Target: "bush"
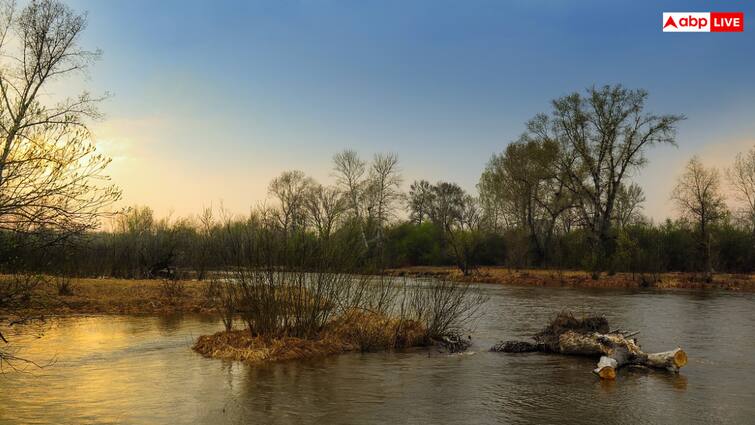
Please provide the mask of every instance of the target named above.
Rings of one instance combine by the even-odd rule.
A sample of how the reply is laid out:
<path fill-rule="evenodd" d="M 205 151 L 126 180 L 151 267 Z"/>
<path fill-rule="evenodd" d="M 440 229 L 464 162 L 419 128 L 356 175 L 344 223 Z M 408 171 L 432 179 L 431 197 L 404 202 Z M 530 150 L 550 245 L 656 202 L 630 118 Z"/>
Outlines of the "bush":
<path fill-rule="evenodd" d="M 185 282 L 181 280 L 171 279 L 163 279 L 161 282 L 161 294 L 169 303 L 173 304 L 177 303 L 186 296 L 186 286 Z"/>
<path fill-rule="evenodd" d="M 59 296 L 70 296 L 74 295 L 74 286 L 71 278 L 66 276 L 55 276 L 55 285 L 57 292 Z"/>

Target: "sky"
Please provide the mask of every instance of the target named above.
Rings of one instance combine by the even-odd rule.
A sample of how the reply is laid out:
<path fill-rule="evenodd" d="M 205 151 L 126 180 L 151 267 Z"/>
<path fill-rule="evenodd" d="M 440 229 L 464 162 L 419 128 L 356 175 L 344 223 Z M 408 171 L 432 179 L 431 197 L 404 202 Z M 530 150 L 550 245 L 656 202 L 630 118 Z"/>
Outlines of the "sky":
<path fill-rule="evenodd" d="M 241 215 L 266 197 L 268 182 L 285 169 L 300 169 L 323 183 L 331 182 L 331 159 L 334 153 L 350 147 L 367 159 L 377 152 L 397 152 L 406 186 L 416 179 L 453 181 L 472 192 L 487 161 L 523 132 L 525 122 L 537 113 L 550 111 L 550 100 L 591 86 L 616 83 L 649 90 L 648 112 L 682 114 L 688 118 L 678 126 L 678 147 L 664 146 L 648 150 L 649 164 L 633 177 L 646 191 L 645 213 L 658 221 L 675 214 L 669 195 L 686 160 L 698 154 L 706 165 L 725 168 L 737 154 L 755 145 L 755 6 L 745 1 L 468 1 L 220 1 L 70 0 L 73 9 L 88 12 L 89 25 L 81 40 L 82 47 L 103 49 L 103 58 L 92 67 L 86 79 L 60 83 L 59 94 L 84 88 L 94 93 L 113 93 L 101 106 L 106 117 L 92 124 L 99 150 L 114 158 L 108 172 L 125 193 L 121 205 L 149 205 L 160 215 L 183 216 L 198 213 L 205 206 L 222 206 Z M 661 33 L 662 11 L 744 11 L 745 33 Z"/>

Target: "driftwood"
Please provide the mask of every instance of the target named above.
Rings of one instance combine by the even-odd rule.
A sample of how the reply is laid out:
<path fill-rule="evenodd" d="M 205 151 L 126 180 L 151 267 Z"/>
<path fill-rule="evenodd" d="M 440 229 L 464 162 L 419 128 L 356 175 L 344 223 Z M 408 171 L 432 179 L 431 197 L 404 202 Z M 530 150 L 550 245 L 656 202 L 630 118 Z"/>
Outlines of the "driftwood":
<path fill-rule="evenodd" d="M 442 351 L 450 353 L 458 353 L 466 351 L 471 345 L 471 336 L 455 335 L 447 335 L 449 336 L 444 336 L 438 339 L 432 339 L 433 346 L 434 345 Z"/>
<path fill-rule="evenodd" d="M 619 329 L 609 331 L 608 322 L 604 317 L 589 317 L 578 319 L 566 312 L 559 314 L 546 328 L 533 336 L 534 342 L 520 341 L 503 341 L 495 345 L 491 350 L 501 352 L 511 353 L 540 352 L 597 357 L 599 361 L 594 372 L 602 379 L 615 379 L 617 370 L 623 366 L 632 365 L 665 369 L 676 372 L 687 363 L 687 355 L 681 348 L 659 353 L 644 353 L 634 337 L 640 332 L 626 332 Z"/>

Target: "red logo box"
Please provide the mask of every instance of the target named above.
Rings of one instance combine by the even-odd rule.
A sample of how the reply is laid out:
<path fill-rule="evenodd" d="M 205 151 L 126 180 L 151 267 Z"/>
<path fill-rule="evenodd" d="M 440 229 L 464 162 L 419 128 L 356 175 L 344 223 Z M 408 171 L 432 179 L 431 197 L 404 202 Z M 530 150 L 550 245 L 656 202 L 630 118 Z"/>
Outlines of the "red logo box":
<path fill-rule="evenodd" d="M 744 12 L 710 12 L 710 32 L 744 32 Z"/>

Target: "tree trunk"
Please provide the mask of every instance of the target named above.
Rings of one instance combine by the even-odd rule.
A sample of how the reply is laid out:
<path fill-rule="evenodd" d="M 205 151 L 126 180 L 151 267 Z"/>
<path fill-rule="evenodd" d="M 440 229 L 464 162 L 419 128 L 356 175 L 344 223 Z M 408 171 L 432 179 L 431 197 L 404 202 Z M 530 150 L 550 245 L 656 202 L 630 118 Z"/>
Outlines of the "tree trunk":
<path fill-rule="evenodd" d="M 588 332 L 586 333 L 568 330 L 559 335 L 557 348 L 545 344 L 514 341 L 508 341 L 497 344 L 492 350 L 496 351 L 513 353 L 530 352 L 555 352 L 559 354 L 599 357 L 597 365 L 593 372 L 603 379 L 615 380 L 617 369 L 627 365 L 636 365 L 669 370 L 678 373 L 679 369 L 687 364 L 687 354 L 680 348 L 669 351 L 657 353 L 645 353 L 634 339 L 617 331 L 608 333 Z"/>

